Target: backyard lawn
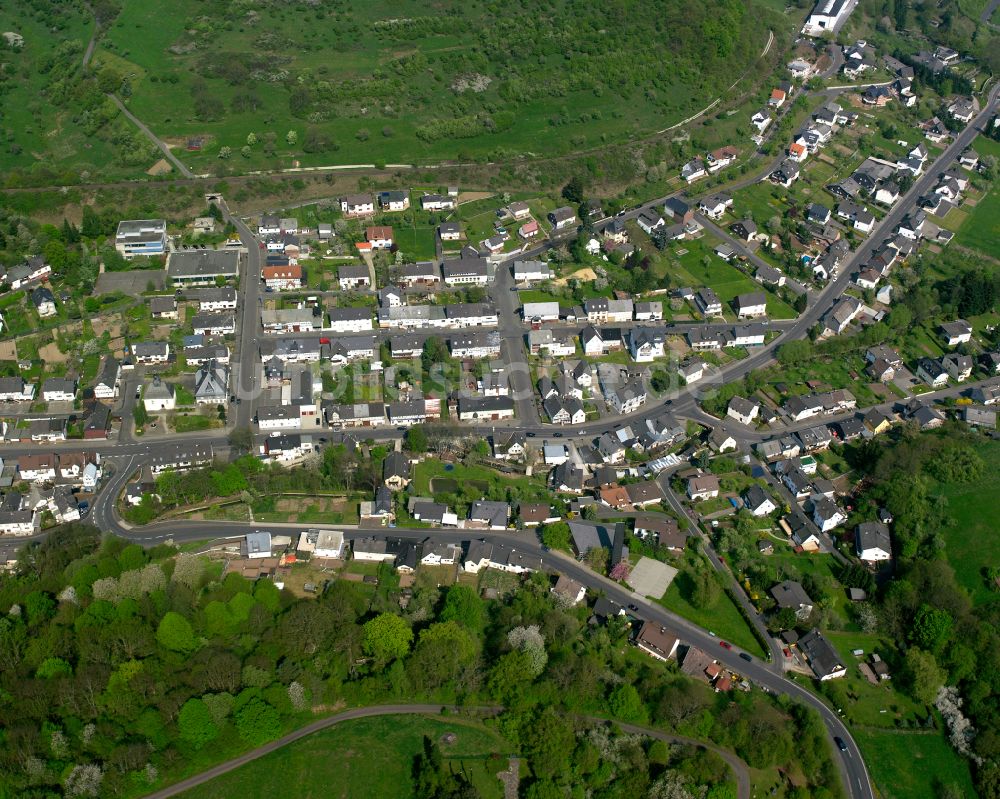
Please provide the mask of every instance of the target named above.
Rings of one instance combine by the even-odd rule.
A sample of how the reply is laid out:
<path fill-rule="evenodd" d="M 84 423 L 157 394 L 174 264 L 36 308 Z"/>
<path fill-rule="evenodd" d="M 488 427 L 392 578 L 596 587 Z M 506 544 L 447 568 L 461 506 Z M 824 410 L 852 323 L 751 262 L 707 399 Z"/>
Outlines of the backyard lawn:
<path fill-rule="evenodd" d="M 484 799 L 500 799 L 503 795 L 501 784 L 495 775 L 506 768 L 509 745 L 494 731 L 475 721 L 454 718 L 408 715 L 379 717 L 346 722 L 310 736 L 182 794 L 185 799 L 227 799 L 234 796 L 250 797 L 280 795 L 309 799 L 332 797 L 397 797 L 413 795 L 412 765 L 414 756 L 421 752 L 424 735 L 440 743 L 446 766 L 465 773 Z M 442 743 L 443 737 L 450 734 L 456 736 L 452 744 Z"/>

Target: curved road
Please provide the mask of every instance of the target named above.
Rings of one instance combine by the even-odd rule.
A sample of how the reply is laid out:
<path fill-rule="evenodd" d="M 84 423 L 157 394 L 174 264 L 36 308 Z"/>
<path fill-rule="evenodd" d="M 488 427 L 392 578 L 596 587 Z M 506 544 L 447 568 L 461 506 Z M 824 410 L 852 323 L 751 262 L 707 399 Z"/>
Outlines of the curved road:
<path fill-rule="evenodd" d="M 256 748 L 244 754 L 148 795 L 145 799 L 168 799 L 214 779 L 310 735 L 348 721 L 390 715 L 440 715 L 446 708 L 456 712 L 469 711 L 485 714 L 493 714 L 503 709 L 498 707 L 481 707 L 465 708 L 435 704 L 396 704 L 351 709 L 311 723 L 280 738 Z M 673 735 L 661 730 L 595 717 L 587 716 L 587 720 L 602 723 L 611 721 L 624 731 L 673 743 L 703 747 L 716 753 L 725 761 L 732 771 L 737 783 L 737 794 L 740 799 L 750 799 L 750 776 L 747 764 L 731 751 L 687 737 Z"/>

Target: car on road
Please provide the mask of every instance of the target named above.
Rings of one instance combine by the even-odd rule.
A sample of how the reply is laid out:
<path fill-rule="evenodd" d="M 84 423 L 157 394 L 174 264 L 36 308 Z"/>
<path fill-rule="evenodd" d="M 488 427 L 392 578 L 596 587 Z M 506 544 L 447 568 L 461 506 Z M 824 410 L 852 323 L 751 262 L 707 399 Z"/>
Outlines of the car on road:
<path fill-rule="evenodd" d="M 537 435 L 533 432 L 530 431 L 526 433 L 526 437 L 531 438 L 533 438 Z"/>
<path fill-rule="evenodd" d="M 727 650 L 731 650 L 733 645 L 723 640 L 719 642 L 720 646 Z"/>
<path fill-rule="evenodd" d="M 752 656 L 745 652 L 741 652 L 739 656 L 741 658 L 748 662 L 753 662 L 753 660 Z"/>
<path fill-rule="evenodd" d="M 846 752 L 847 748 L 846 744 L 843 739 L 838 736 L 833 739 L 838 748 L 842 752 Z"/>
<path fill-rule="evenodd" d="M 708 633 L 712 638 L 717 637 L 714 631 L 708 631 Z"/>

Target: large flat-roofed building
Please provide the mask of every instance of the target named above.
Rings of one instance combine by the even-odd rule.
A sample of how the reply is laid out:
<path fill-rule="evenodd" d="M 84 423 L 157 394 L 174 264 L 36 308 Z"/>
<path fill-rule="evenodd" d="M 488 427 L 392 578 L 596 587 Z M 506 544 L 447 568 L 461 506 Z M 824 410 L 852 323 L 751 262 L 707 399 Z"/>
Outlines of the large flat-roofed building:
<path fill-rule="evenodd" d="M 802 33 L 808 36 L 821 36 L 828 32 L 836 33 L 842 26 L 857 4 L 857 0 L 819 0 L 803 26 Z"/>
<path fill-rule="evenodd" d="M 239 253 L 231 250 L 196 250 L 171 253 L 168 260 L 167 269 L 168 278 L 174 287 L 194 286 L 211 286 L 216 284 L 220 279 L 226 281 L 235 279 L 238 275 L 239 263 Z"/>
<path fill-rule="evenodd" d="M 167 249 L 166 221 L 162 219 L 154 220 L 124 220 L 119 223 L 116 234 L 115 241 L 116 250 L 127 260 L 137 256 L 153 256 L 163 254 Z"/>

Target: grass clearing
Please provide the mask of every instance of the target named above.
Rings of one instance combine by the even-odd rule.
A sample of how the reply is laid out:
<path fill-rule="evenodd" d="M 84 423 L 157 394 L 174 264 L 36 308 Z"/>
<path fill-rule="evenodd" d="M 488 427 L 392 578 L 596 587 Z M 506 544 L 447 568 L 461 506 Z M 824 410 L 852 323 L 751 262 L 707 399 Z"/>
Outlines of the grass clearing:
<path fill-rule="evenodd" d="M 996 594 L 991 591 L 985 580 L 983 571 L 986 567 L 1000 565 L 1000 541 L 996 534 L 995 502 L 1000 493 L 1000 442 L 989 440 L 976 448 L 986 465 L 983 476 L 973 483 L 951 483 L 939 484 L 939 491 L 948 499 L 948 513 L 953 522 L 941 531 L 945 541 L 945 552 L 959 582 L 969 591 L 974 603 L 982 604 L 995 598 Z"/>
<path fill-rule="evenodd" d="M 130 109 L 160 135 L 179 145 L 194 136 L 205 138 L 203 150 L 183 153 L 184 160 L 197 171 L 217 166 L 220 146 L 233 148 L 233 163 L 250 169 L 341 163 L 408 163 L 527 154 L 559 155 L 651 133 L 694 113 L 731 84 L 733 75 L 755 62 L 771 28 L 792 28 L 793 21 L 767 8 L 748 12 L 766 16 L 767 24 L 745 25 L 720 8 L 717 13 L 695 15 L 669 8 L 661 10 L 672 26 L 690 32 L 683 43 L 648 35 L 646 15 L 619 16 L 594 6 L 584 14 L 562 1 L 545 14 L 523 2 L 497 10 L 448 2 L 432 11 L 411 0 L 389 5 L 353 2 L 334 7 L 323 5 L 225 13 L 190 0 L 178 0 L 165 18 L 154 4 L 127 0 L 97 49 L 134 66 Z M 729 57 L 717 58 L 711 40 L 720 24 L 738 39 Z M 553 65 L 571 53 L 576 80 L 569 83 Z M 652 70 L 671 76 L 652 91 L 646 91 Z M 251 131 L 261 139 L 244 158 L 238 154 Z M 576 47 L 599 29 L 602 47 Z M 510 62 L 511 46 L 520 56 Z"/>
<path fill-rule="evenodd" d="M 967 764 L 949 745 L 941 732 L 894 731 L 854 728 L 852 731 L 864 755 L 873 781 L 884 799 L 938 799 L 941 782 L 959 787 L 959 795 L 970 797 L 976 796 Z"/>
<path fill-rule="evenodd" d="M 1000 185 L 994 183 L 990 190 L 963 219 L 955 219 L 956 225 L 947 224 L 948 220 L 953 214 L 966 213 L 956 210 L 951 211 L 945 221 L 947 227 L 958 230 L 954 243 L 974 249 L 992 257 L 997 254 L 997 243 L 1000 239 Z M 973 145 L 982 155 L 986 148 L 982 146 L 984 141 L 982 136 Z"/>
<path fill-rule="evenodd" d="M 689 551 L 682 563 L 672 564 L 682 569 L 659 601 L 663 606 L 694 623 L 712 631 L 721 639 L 729 642 L 759 657 L 765 656 L 762 648 L 735 604 L 728 594 L 720 589 L 718 600 L 709 607 L 703 608 L 697 607 L 690 602 L 688 598 L 691 580 L 689 574 L 691 568 L 712 569 L 703 555 Z"/>
<path fill-rule="evenodd" d="M 383 797 L 412 795 L 414 789 L 411 771 L 414 756 L 422 751 L 422 742 L 425 735 L 440 743 L 446 734 L 456 735 L 454 744 L 442 744 L 442 753 L 448 767 L 465 773 L 484 799 L 501 799 L 503 792 L 496 773 L 506 768 L 509 745 L 494 731 L 475 721 L 455 718 L 406 715 L 379 717 L 345 722 L 296 742 L 227 774 L 182 794 L 185 799 L 221 799 L 236 796 L 288 795 L 306 799 L 371 796 Z"/>

